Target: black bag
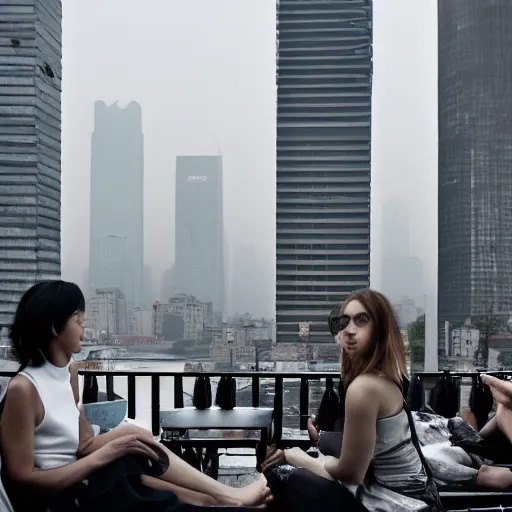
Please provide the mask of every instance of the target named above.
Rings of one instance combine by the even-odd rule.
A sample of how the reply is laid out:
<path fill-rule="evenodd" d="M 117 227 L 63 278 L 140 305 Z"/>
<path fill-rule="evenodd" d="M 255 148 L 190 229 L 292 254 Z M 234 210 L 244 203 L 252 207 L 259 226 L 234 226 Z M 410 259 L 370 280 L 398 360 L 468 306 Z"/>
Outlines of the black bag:
<path fill-rule="evenodd" d="M 437 414 L 446 418 L 451 418 L 456 416 L 459 410 L 458 403 L 458 391 L 454 380 L 451 375 L 446 374 L 438 379 L 434 387 L 431 391 L 428 404 L 435 412 Z"/>
<path fill-rule="evenodd" d="M 344 419 L 345 415 L 345 402 L 346 396 L 344 384 L 342 379 L 340 379 L 339 382 L 338 387 L 339 405 L 338 418 L 340 419 Z"/>
<path fill-rule="evenodd" d="M 339 415 L 339 400 L 334 389 L 334 386 L 332 377 L 326 377 L 326 387 L 320 403 L 316 420 L 319 429 L 325 431 L 333 431 L 335 423 Z"/>
<path fill-rule="evenodd" d="M 417 375 L 413 375 L 406 398 L 411 410 L 416 411 L 420 411 L 424 409 L 425 403 L 425 392 L 423 380 Z"/>

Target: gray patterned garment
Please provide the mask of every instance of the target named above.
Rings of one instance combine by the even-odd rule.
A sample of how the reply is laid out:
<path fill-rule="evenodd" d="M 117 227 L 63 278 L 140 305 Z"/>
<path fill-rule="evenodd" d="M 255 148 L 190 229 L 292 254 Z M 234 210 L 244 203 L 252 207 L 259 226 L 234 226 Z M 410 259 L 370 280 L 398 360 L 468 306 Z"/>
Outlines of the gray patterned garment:
<path fill-rule="evenodd" d="M 408 418 L 404 409 L 395 415 L 377 420 L 376 441 L 374 456 L 370 467 L 369 476 L 364 484 L 359 487 L 358 496 L 364 506 L 371 512 L 405 512 L 428 511 L 430 507 L 421 498 L 427 479 L 419 456 L 412 442 Z"/>
<path fill-rule="evenodd" d="M 450 439 L 452 432 L 449 427 L 449 422 L 452 428 L 457 428 L 457 424 L 464 424 L 464 429 L 476 433 L 472 427 L 466 423 L 464 419 L 457 417 L 449 420 L 433 413 L 413 412 L 413 417 L 419 441 L 422 446 L 422 451 L 431 469 L 436 484 L 440 487 L 446 486 L 450 487 L 465 486 L 474 484 L 480 468 L 483 464 L 491 464 L 492 462 L 476 455 L 470 455 L 461 448 L 451 444 Z"/>
<path fill-rule="evenodd" d="M 401 411 L 397 415 L 377 420 L 377 442 L 372 467 L 376 482 L 362 486 L 360 491 L 362 501 L 370 511 L 398 511 L 405 510 L 401 504 L 404 497 L 391 492 L 378 482 L 394 489 L 400 493 L 410 494 L 418 482 L 421 488 L 426 478 L 423 472 L 419 459 L 410 439 L 410 431 L 405 411 Z M 464 422 L 462 418 L 447 419 L 431 413 L 419 412 L 412 412 L 415 427 L 422 451 L 431 469 L 435 483 L 439 486 L 455 487 L 474 483 L 481 465 L 491 462 L 477 456 L 467 454 L 462 448 L 454 446 L 450 443 L 451 432 L 448 423 Z M 321 432 L 319 436 L 318 449 L 325 455 L 339 456 L 341 450 L 342 432 Z M 422 508 L 412 508 L 408 510 L 422 510 Z"/>

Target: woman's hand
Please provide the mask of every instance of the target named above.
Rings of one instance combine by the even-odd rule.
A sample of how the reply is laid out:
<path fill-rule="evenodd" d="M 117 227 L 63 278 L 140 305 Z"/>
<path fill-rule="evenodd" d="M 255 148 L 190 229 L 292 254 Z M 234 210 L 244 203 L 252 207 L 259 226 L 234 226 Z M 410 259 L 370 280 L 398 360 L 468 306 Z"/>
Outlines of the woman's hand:
<path fill-rule="evenodd" d="M 512 382 L 504 381 L 492 376 L 488 375 L 481 375 L 482 382 L 487 385 L 488 385 L 492 393 L 494 400 L 499 404 L 503 406 L 508 409 L 512 409 Z"/>
<path fill-rule="evenodd" d="M 285 450 L 278 449 L 276 445 L 272 445 L 267 448 L 267 455 L 265 460 L 262 464 L 261 469 L 262 473 L 263 473 L 272 467 L 279 464 L 285 463 L 286 461 Z"/>
<path fill-rule="evenodd" d="M 157 453 L 147 444 L 147 440 L 144 442 L 134 435 L 126 435 L 113 440 L 109 442 L 100 448 L 91 455 L 101 467 L 105 466 L 118 459 L 126 455 L 141 455 L 157 461 L 159 460 Z"/>

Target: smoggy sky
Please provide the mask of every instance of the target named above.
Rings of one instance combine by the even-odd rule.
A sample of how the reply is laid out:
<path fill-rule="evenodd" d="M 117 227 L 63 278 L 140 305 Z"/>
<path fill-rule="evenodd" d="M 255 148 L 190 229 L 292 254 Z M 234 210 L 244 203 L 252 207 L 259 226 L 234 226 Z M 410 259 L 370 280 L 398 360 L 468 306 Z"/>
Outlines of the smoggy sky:
<path fill-rule="evenodd" d="M 155 289 L 159 290 L 161 274 L 174 260 L 174 187 L 176 155 L 222 153 L 224 160 L 225 225 L 230 252 L 238 246 L 252 247 L 263 274 L 257 296 L 273 298 L 275 250 L 275 178 L 276 38 L 275 0 L 146 0 L 143 4 L 130 0 L 63 0 L 62 277 L 83 284 L 89 256 L 89 223 L 90 153 L 94 101 L 138 101 L 142 106 L 145 147 L 145 261 L 152 266 Z M 372 286 L 380 286 L 382 239 L 392 227 L 381 226 L 382 205 L 391 198 L 401 198 L 409 208 L 411 254 L 423 258 L 427 293 L 435 292 L 437 253 L 437 0 L 374 0 L 374 59 L 372 155 Z M 273 311 L 273 304 L 261 304 L 261 312 Z"/>

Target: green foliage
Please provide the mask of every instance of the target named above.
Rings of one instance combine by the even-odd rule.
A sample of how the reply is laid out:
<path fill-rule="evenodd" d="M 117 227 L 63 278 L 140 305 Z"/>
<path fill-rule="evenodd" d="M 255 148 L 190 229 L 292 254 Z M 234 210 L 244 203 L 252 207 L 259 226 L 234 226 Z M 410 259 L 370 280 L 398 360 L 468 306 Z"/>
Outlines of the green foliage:
<path fill-rule="evenodd" d="M 409 325 L 408 330 L 409 351 L 411 362 L 418 363 L 424 362 L 425 354 L 425 316 L 420 317 Z"/>

